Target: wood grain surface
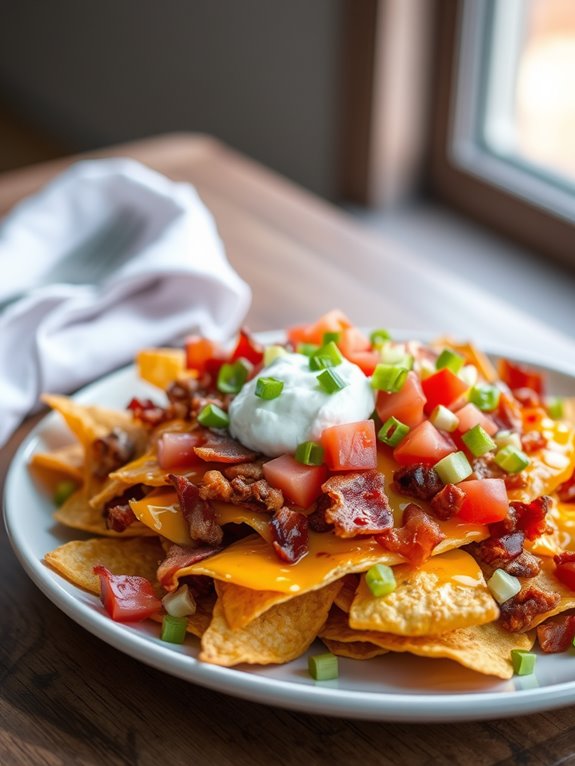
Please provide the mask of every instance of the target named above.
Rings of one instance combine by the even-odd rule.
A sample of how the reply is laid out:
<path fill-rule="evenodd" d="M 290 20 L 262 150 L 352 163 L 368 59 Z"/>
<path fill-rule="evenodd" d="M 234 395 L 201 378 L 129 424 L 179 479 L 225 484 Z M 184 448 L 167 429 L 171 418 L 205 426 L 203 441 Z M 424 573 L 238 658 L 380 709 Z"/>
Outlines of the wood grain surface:
<path fill-rule="evenodd" d="M 53 606 L 30 581 L 18 563 L 3 529 L 0 536 L 0 766 L 80 764 L 139 765 L 213 764 L 217 766 L 355 764 L 554 764 L 575 762 L 575 711 L 571 708 L 520 718 L 475 723 L 431 725 L 364 722 L 290 712 L 236 699 L 175 679 L 125 656 L 85 631 Z M 254 288 L 254 300 L 247 320 L 255 330 L 311 319 L 325 309 L 338 304 L 360 323 L 381 322 L 387 302 L 397 304 L 392 291 L 379 289 L 371 277 L 384 273 L 378 261 L 389 257 L 393 266 L 398 255 L 335 210 L 206 137 L 173 136 L 111 150 L 107 153 L 129 154 L 175 178 L 193 181 L 214 214 L 233 265 Z M 58 162 L 0 176 L 0 210 L 6 211 L 19 199 L 38 188 L 64 166 Z M 4 478 L 14 450 L 35 421 L 25 422 L 0 454 L 0 484 Z M 413 310 L 419 327 L 434 318 L 433 305 Z"/>

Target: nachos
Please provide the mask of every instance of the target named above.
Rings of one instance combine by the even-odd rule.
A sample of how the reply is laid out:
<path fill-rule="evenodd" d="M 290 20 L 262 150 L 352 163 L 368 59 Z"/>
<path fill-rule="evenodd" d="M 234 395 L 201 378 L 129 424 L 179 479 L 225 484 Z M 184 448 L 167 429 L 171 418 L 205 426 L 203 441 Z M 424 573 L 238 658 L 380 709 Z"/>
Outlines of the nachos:
<path fill-rule="evenodd" d="M 32 469 L 59 487 L 56 521 L 93 537 L 68 543 L 46 555 L 45 563 L 80 587 L 100 596 L 108 613 L 116 620 L 153 619 L 162 623 L 162 638 L 172 641 L 200 641 L 200 660 L 219 665 L 284 663 L 301 656 L 318 637 L 332 654 L 362 660 L 397 652 L 453 660 L 480 673 L 508 679 L 537 640 L 542 652 L 565 651 L 575 637 L 575 428 L 568 400 L 548 399 L 542 373 L 505 359 L 496 367 L 475 347 L 444 338 L 428 345 L 394 341 L 384 329 L 366 335 L 336 310 L 312 324 L 289 329 L 283 343 L 264 347 L 243 330 L 231 352 L 200 336 L 187 339 L 185 350 L 149 349 L 137 359 L 140 375 L 166 393 L 155 400 L 132 399 L 123 412 L 83 405 L 63 396 L 45 396 L 46 402 L 61 414 L 76 439 L 68 448 L 32 457 Z"/>

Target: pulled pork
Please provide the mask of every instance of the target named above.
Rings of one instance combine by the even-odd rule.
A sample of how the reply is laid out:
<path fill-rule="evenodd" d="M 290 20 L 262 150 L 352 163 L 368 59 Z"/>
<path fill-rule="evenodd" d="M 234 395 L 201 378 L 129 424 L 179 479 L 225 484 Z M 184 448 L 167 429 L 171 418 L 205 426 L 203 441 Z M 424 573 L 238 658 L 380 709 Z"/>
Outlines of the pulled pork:
<path fill-rule="evenodd" d="M 200 486 L 200 497 L 204 500 L 214 500 L 236 504 L 248 505 L 257 510 L 263 510 L 271 512 L 277 511 L 283 507 L 284 503 L 283 493 L 278 489 L 274 488 L 264 479 L 259 466 L 259 470 L 240 472 L 232 472 L 231 479 L 218 470 L 210 470 L 205 473 Z M 251 478 L 250 474 L 257 476 L 262 476 L 261 478 Z M 225 473 L 228 473 L 229 469 L 225 469 Z"/>

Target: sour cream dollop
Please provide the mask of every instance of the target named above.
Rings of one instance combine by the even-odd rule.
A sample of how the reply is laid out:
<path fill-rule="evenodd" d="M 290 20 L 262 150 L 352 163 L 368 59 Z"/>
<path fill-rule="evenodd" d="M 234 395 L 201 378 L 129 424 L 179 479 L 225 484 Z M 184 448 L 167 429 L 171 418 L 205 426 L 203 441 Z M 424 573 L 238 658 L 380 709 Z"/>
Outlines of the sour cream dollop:
<path fill-rule="evenodd" d="M 317 380 L 319 372 L 310 370 L 308 357 L 300 354 L 288 353 L 277 358 L 244 386 L 232 402 L 229 409 L 231 435 L 247 447 L 270 457 L 294 452 L 300 443 L 311 440 L 317 441 L 325 429 L 331 426 L 363 420 L 369 417 L 374 410 L 375 394 L 368 379 L 358 366 L 345 360 L 334 369 L 347 385 L 339 391 L 329 394 L 323 390 Z M 276 399 L 266 400 L 255 395 L 258 377 L 272 377 L 282 381 L 284 385 L 282 392 Z"/>

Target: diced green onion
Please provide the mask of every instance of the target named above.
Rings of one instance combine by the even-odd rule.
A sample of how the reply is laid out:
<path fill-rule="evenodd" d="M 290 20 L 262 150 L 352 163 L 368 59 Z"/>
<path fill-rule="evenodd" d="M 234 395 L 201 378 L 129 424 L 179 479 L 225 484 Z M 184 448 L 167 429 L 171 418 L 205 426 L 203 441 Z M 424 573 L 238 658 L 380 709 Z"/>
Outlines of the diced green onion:
<path fill-rule="evenodd" d="M 452 453 L 443 458 L 434 465 L 435 470 L 444 484 L 456 484 L 470 476 L 473 470 L 464 452 L 461 451 Z"/>
<path fill-rule="evenodd" d="M 339 665 L 337 656 L 329 652 L 320 655 L 310 656 L 308 659 L 308 670 L 311 677 L 317 681 L 324 681 L 336 679 L 339 675 Z"/>
<path fill-rule="evenodd" d="M 205 405 L 198 415 L 198 420 L 202 426 L 212 428 L 226 428 L 229 424 L 229 417 L 227 413 L 215 404 L 211 403 Z"/>
<path fill-rule="evenodd" d="M 495 462 L 507 473 L 512 474 L 518 473 L 525 469 L 529 464 L 530 460 L 526 454 L 522 450 L 511 444 L 510 444 L 498 450 L 494 457 Z"/>
<path fill-rule="evenodd" d="M 311 370 L 320 370 L 335 367 L 341 364 L 343 360 L 343 357 L 337 346 L 333 341 L 329 341 L 328 343 L 322 346 L 310 356 L 310 360 L 309 365 Z"/>
<path fill-rule="evenodd" d="M 162 599 L 162 604 L 168 614 L 174 617 L 185 617 L 196 613 L 196 602 L 187 584 L 183 584 L 176 591 L 166 594 Z"/>
<path fill-rule="evenodd" d="M 496 446 L 500 448 L 512 445 L 519 450 L 522 448 L 521 439 L 518 433 L 508 430 L 502 430 L 495 435 L 494 439 Z"/>
<path fill-rule="evenodd" d="M 500 395 L 500 390 L 495 386 L 485 384 L 477 385 L 470 389 L 468 397 L 470 402 L 476 406 L 482 411 L 492 411 L 498 406 Z"/>
<path fill-rule="evenodd" d="M 277 345 L 267 346 L 264 350 L 264 366 L 266 367 L 273 363 L 277 358 L 287 355 L 287 350 L 283 346 Z"/>
<path fill-rule="evenodd" d="M 521 589 L 521 584 L 517 577 L 512 576 L 502 569 L 496 569 L 488 580 L 487 585 L 495 600 L 500 604 L 505 602 L 517 594 Z"/>
<path fill-rule="evenodd" d="M 385 364 L 381 363 L 376 366 L 371 379 L 371 386 L 375 389 L 391 393 L 401 390 L 407 378 L 408 373 L 408 369 L 404 367 L 390 364 Z"/>
<path fill-rule="evenodd" d="M 59 507 L 77 490 L 77 484 L 71 480 L 63 480 L 58 483 L 55 489 L 53 500 L 55 505 Z"/>
<path fill-rule="evenodd" d="M 477 382 L 478 378 L 478 371 L 475 365 L 469 364 L 463 367 L 458 373 L 458 377 L 470 387 L 474 387 Z"/>
<path fill-rule="evenodd" d="M 425 379 L 436 373 L 435 365 L 428 359 L 425 358 L 419 361 L 419 375 L 421 380 Z"/>
<path fill-rule="evenodd" d="M 378 433 L 378 439 L 382 442 L 391 447 L 395 447 L 400 443 L 410 430 L 410 427 L 400 421 L 392 416 L 385 421 Z"/>
<path fill-rule="evenodd" d="M 252 369 L 252 365 L 246 360 L 241 358 L 233 363 L 224 363 L 219 370 L 217 381 L 217 389 L 223 393 L 238 393 L 245 383 Z"/>
<path fill-rule="evenodd" d="M 383 347 L 380 352 L 380 359 L 383 364 L 402 367 L 408 370 L 413 369 L 414 363 L 414 356 L 397 348 Z"/>
<path fill-rule="evenodd" d="M 299 343 L 296 348 L 296 352 L 303 355 L 310 357 L 317 351 L 318 351 L 319 347 L 317 344 L 305 343 Z"/>
<path fill-rule="evenodd" d="M 453 412 L 443 405 L 438 405 L 433 410 L 429 418 L 431 422 L 437 429 L 449 432 L 452 432 L 456 430 L 459 424 L 459 418 Z"/>
<path fill-rule="evenodd" d="M 296 447 L 295 457 L 296 461 L 302 464 L 309 465 L 320 465 L 323 463 L 324 455 L 324 449 L 318 442 L 308 441 L 300 444 Z"/>
<path fill-rule="evenodd" d="M 565 416 L 565 411 L 564 400 L 559 397 L 555 397 L 547 400 L 546 405 L 547 411 L 550 417 L 555 420 L 562 420 Z"/>
<path fill-rule="evenodd" d="M 176 617 L 169 614 L 164 616 L 162 623 L 161 640 L 167 642 L 177 644 L 182 644 L 185 639 L 188 622 L 187 617 Z"/>
<path fill-rule="evenodd" d="M 436 361 L 435 369 L 439 370 L 445 368 L 450 369 L 454 374 L 458 374 L 464 364 L 464 357 L 450 349 L 446 348 L 440 354 Z"/>
<path fill-rule="evenodd" d="M 374 564 L 366 573 L 366 583 L 373 596 L 378 598 L 388 595 L 396 589 L 396 582 L 393 570 L 391 567 L 381 564 Z"/>
<path fill-rule="evenodd" d="M 370 342 L 372 347 L 375 348 L 381 347 L 383 345 L 392 338 L 390 334 L 386 329 L 380 328 L 371 332 L 370 337 Z"/>
<path fill-rule="evenodd" d="M 348 384 L 333 368 L 327 368 L 320 373 L 317 377 L 319 383 L 323 390 L 330 394 L 336 393 L 346 387 Z"/>
<path fill-rule="evenodd" d="M 523 650 L 515 649 L 511 651 L 511 658 L 515 675 L 528 675 L 533 673 L 536 665 L 536 654 Z"/>
<path fill-rule="evenodd" d="M 474 457 L 480 457 L 496 448 L 496 444 L 492 438 L 487 433 L 480 424 L 477 424 L 462 435 L 462 440 Z"/>
<path fill-rule="evenodd" d="M 333 342 L 337 344 L 341 337 L 341 333 L 336 331 L 337 332 L 326 332 L 323 334 L 322 345 L 328 344 L 329 342 Z"/>
<path fill-rule="evenodd" d="M 259 377 L 256 383 L 255 395 L 266 400 L 271 400 L 280 396 L 284 387 L 284 382 L 278 379 L 271 377 Z"/>

